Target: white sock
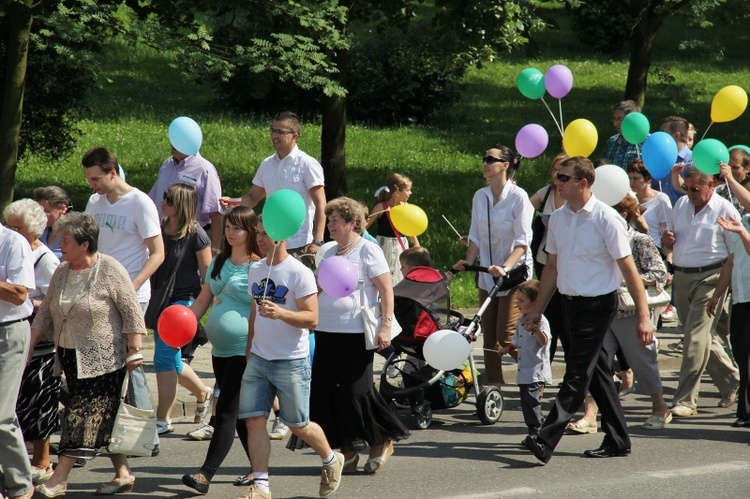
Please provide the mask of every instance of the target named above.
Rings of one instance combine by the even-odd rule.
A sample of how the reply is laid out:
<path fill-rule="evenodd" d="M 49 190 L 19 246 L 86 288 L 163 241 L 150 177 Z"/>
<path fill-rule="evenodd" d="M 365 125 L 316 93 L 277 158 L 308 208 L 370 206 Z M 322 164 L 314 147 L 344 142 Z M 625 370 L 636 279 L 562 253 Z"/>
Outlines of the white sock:
<path fill-rule="evenodd" d="M 332 466 L 336 461 L 336 457 L 335 452 L 331 451 L 330 455 L 326 458 L 322 460 L 324 466 Z"/>
<path fill-rule="evenodd" d="M 254 485 L 257 485 L 262 491 L 267 493 L 270 492 L 269 477 L 269 472 L 253 472 Z"/>

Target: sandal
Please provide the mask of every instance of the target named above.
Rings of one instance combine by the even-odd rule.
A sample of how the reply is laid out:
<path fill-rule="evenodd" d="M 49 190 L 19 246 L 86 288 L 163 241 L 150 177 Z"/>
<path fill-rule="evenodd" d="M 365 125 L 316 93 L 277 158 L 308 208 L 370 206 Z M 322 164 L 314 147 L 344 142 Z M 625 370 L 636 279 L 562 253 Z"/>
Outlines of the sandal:
<path fill-rule="evenodd" d="M 160 435 L 174 432 L 174 428 L 171 420 L 167 420 L 163 421 L 158 419 L 156 422 L 157 430 L 157 434 Z"/>
<path fill-rule="evenodd" d="M 101 486 L 93 493 L 96 495 L 109 495 L 132 492 L 134 486 L 135 478 L 132 474 L 128 478 L 116 478 L 108 483 Z"/>
<path fill-rule="evenodd" d="M 648 418 L 641 427 L 647 430 L 660 430 L 664 429 L 666 425 L 672 421 L 673 416 L 671 412 L 667 412 L 667 416 L 652 415 Z"/>
<path fill-rule="evenodd" d="M 49 480 L 52 476 L 54 472 L 54 467 L 51 463 L 46 467 L 40 467 L 36 465 L 32 465 L 32 482 L 34 486 L 44 483 Z"/>
<path fill-rule="evenodd" d="M 388 441 L 383 445 L 383 449 L 381 455 L 376 457 L 370 457 L 366 462 L 363 471 L 368 474 L 374 474 L 378 470 L 383 467 L 388 458 L 393 454 L 394 450 L 392 441 Z"/>
<path fill-rule="evenodd" d="M 231 483 L 235 486 L 249 486 L 253 485 L 254 481 L 252 471 L 246 475 L 240 476 L 239 476 Z"/>
<path fill-rule="evenodd" d="M 203 402 L 197 402 L 195 411 L 194 416 L 194 422 L 199 423 L 203 421 L 207 417 L 210 410 L 210 405 L 214 390 L 210 387 L 207 387 L 206 395 Z"/>
<path fill-rule="evenodd" d="M 357 469 L 357 465 L 359 460 L 359 455 L 355 454 L 351 459 L 345 460 L 343 466 L 342 473 L 347 474 L 356 473 Z"/>
<path fill-rule="evenodd" d="M 594 434 L 598 432 L 598 427 L 591 425 L 586 419 L 582 419 L 574 423 L 569 423 L 566 428 L 569 431 L 581 434 Z"/>

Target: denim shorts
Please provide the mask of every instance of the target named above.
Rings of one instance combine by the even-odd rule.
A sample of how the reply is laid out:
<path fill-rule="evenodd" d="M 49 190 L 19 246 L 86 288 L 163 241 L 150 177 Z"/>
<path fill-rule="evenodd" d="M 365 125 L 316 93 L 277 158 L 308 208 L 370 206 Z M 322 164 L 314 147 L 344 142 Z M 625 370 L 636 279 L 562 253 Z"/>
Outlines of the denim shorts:
<path fill-rule="evenodd" d="M 278 395 L 280 407 L 279 417 L 290 427 L 305 427 L 309 422 L 310 376 L 311 370 L 307 357 L 298 359 L 286 359 L 269 361 L 251 353 L 243 376 L 240 392 L 239 420 L 256 417 L 268 417 L 272 409 L 274 397 Z"/>
<path fill-rule="evenodd" d="M 154 340 L 155 344 L 154 357 L 154 369 L 155 373 L 176 371 L 178 375 L 182 373 L 184 369 L 184 365 L 182 361 L 181 349 L 172 347 L 166 344 L 160 337 L 157 330 L 154 330 Z M 172 305 L 177 304 L 184 305 L 188 307 L 193 304 L 193 300 L 179 300 L 172 303 Z"/>

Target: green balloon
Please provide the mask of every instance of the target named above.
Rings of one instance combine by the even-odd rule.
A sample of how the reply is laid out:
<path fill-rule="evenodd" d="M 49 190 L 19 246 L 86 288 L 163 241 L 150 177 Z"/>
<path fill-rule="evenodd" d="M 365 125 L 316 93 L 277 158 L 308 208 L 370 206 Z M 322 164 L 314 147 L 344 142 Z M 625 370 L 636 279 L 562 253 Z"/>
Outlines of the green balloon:
<path fill-rule="evenodd" d="M 723 143 L 715 139 L 704 139 L 697 143 L 693 149 L 693 162 L 698 169 L 704 173 L 713 175 L 720 172 L 719 163 L 728 163 L 729 159 L 729 152 Z"/>
<path fill-rule="evenodd" d="M 535 68 L 526 68 L 517 76 L 517 86 L 520 92 L 526 97 L 530 99 L 535 100 L 542 98 L 546 91 L 543 72 Z"/>
<path fill-rule="evenodd" d="M 734 145 L 728 149 L 731 154 L 731 152 L 732 150 L 737 149 L 741 149 L 745 151 L 749 154 L 750 154 L 750 147 L 749 147 L 745 145 Z"/>
<path fill-rule="evenodd" d="M 296 234 L 300 229 L 306 217 L 307 213 L 306 205 L 300 194 L 290 189 L 281 189 L 270 196 L 266 201 L 263 210 L 263 225 L 266 232 L 274 241 L 283 241 Z"/>
<path fill-rule="evenodd" d="M 621 124 L 621 133 L 627 142 L 631 144 L 638 145 L 644 142 L 649 135 L 650 129 L 650 123 L 646 116 L 639 112 L 632 112 L 625 116 Z"/>

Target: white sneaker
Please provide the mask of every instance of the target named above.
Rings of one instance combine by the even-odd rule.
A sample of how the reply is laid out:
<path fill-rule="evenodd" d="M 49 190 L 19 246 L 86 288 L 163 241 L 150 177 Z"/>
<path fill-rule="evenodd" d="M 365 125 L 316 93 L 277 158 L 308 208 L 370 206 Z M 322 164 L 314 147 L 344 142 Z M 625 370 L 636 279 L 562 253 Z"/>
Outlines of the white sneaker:
<path fill-rule="evenodd" d="M 188 433 L 187 436 L 195 440 L 201 441 L 204 440 L 210 440 L 212 437 L 214 432 L 214 428 L 210 425 L 207 424 L 202 427 L 198 429 Z"/>
<path fill-rule="evenodd" d="M 668 305 L 664 312 L 661 315 L 662 320 L 669 321 L 677 320 L 677 314 L 676 309 L 673 305 Z"/>
<path fill-rule="evenodd" d="M 271 440 L 279 440 L 283 439 L 286 435 L 288 433 L 289 429 L 283 422 L 279 417 L 276 417 L 273 423 L 271 432 L 270 432 L 269 436 Z"/>

